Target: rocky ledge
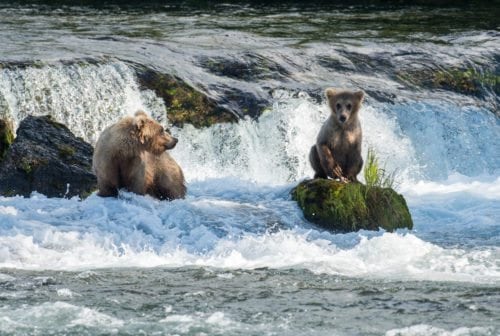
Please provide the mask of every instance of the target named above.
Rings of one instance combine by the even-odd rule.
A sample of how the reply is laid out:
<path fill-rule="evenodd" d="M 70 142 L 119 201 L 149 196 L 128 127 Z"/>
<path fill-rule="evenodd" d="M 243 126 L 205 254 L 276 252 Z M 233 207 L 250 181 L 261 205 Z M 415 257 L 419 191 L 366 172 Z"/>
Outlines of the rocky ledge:
<path fill-rule="evenodd" d="M 326 229 L 337 232 L 350 232 L 360 230 L 377 230 L 381 228 L 390 232 L 400 228 L 412 229 L 413 225 L 411 216 L 405 200 L 402 195 L 398 194 L 393 189 L 366 185 L 359 183 L 343 183 L 328 179 L 315 179 L 303 181 L 292 191 L 292 197 L 303 211 L 306 219 Z"/>
<path fill-rule="evenodd" d="M 2 141 L 2 146 L 5 147 L 3 160 L 0 157 L 0 195 L 9 196 L 19 195 L 29 196 L 32 191 L 37 191 L 49 197 L 67 197 L 78 196 L 83 198 L 96 189 L 96 178 L 91 171 L 93 149 L 91 145 L 78 138 L 64 125 L 54 121 L 50 116 L 39 117 L 29 116 L 21 122 L 17 132 L 17 136 L 12 142 L 12 134 L 8 133 L 6 137 L 7 141 Z"/>

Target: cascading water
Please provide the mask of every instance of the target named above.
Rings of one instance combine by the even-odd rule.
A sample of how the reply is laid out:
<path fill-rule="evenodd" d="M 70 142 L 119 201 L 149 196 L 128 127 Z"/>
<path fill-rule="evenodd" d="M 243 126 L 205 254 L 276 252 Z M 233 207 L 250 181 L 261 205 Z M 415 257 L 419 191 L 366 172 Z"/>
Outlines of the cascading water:
<path fill-rule="evenodd" d="M 134 113 L 136 109 L 143 108 L 144 101 L 153 107 L 157 105 L 161 108 L 162 102 L 153 96 L 152 92 L 140 91 L 134 77 L 134 73 L 129 66 L 122 62 L 117 61 L 103 64 L 93 64 L 84 62 L 67 65 L 61 63 L 52 65 L 36 67 L 31 66 L 0 69 L 0 97 L 1 117 L 12 119 L 15 126 L 28 115 L 52 115 L 56 120 L 65 124 L 77 135 L 92 143 L 96 141 L 99 133 L 102 129 L 125 115 Z"/>
<path fill-rule="evenodd" d="M 266 17 L 259 8 L 227 7 L 233 15 L 248 15 L 256 26 L 244 27 L 227 15 L 207 11 L 170 16 L 156 9 L 91 12 L 110 20 L 92 19 L 85 8 L 64 8 L 55 19 L 41 7 L 28 8 L 26 14 L 0 23 L 0 41 L 9 40 L 2 32 L 21 25 L 26 16 L 35 15 L 45 29 L 39 33 L 46 38 L 49 31 L 57 32 L 69 58 L 90 54 L 95 61 L 55 61 L 51 50 L 37 40 L 37 56 L 44 61 L 0 67 L 0 117 L 19 123 L 25 116 L 49 114 L 93 145 L 104 127 L 141 108 L 165 125 L 168 108 L 154 92 L 140 88 L 132 63 L 159 62 L 145 65 L 194 81 L 207 80 L 196 85 L 211 97 L 221 94 L 218 89 L 231 86 L 254 93 L 269 89 L 273 96 L 267 110 L 258 118 L 197 129 L 189 125 L 170 128 L 180 142 L 171 153 L 183 168 L 189 186 L 187 199 L 166 202 L 121 191 L 119 198 L 101 198 L 94 194 L 84 200 L 48 198 L 35 192 L 30 198 L 0 196 L 0 334 L 33 333 L 59 334 L 88 333 L 210 335 L 332 334 L 403 335 L 492 335 L 498 333 L 498 286 L 500 282 L 500 177 L 500 122 L 488 98 L 436 90 L 401 89 L 389 73 L 393 64 L 423 63 L 432 58 L 433 30 L 417 36 L 425 42 L 391 43 L 392 36 L 381 42 L 370 40 L 377 30 L 366 12 L 367 26 L 356 25 L 361 40 L 340 49 L 328 39 L 308 43 L 322 34 L 323 21 L 334 19 L 348 36 L 356 9 L 314 15 L 313 11 L 281 12 L 280 7 Z M 363 87 L 368 95 L 360 114 L 363 131 L 363 156 L 372 147 L 389 172 L 395 171 L 399 190 L 406 198 L 415 223 L 413 231 L 331 234 L 308 223 L 289 195 L 292 186 L 313 174 L 306 157 L 321 125 L 329 114 L 326 104 L 307 89 L 308 84 Z M 491 69 L 491 55 L 500 50 L 497 32 L 474 32 L 440 34 L 439 56 L 452 65 L 460 55 Z M 246 57 L 260 53 L 258 60 L 244 68 L 247 79 L 229 78 L 233 72 L 206 71 L 199 60 L 224 58 L 235 50 Z M 7 56 L 14 58 L 25 46 L 19 40 L 7 45 Z M 368 55 L 385 52 L 392 62 L 369 63 Z M 297 19 L 301 26 L 290 41 L 286 28 Z M 108 33 L 89 36 L 93 23 Z M 7 18 L 13 9 L 0 6 L 0 12 Z M 221 54 L 212 44 L 220 36 Z M 223 62 L 208 64 L 217 71 Z M 71 19 L 81 23 L 79 27 L 70 26 Z M 401 51 L 415 43 L 413 52 Z M 332 63 L 343 70 L 332 70 Z"/>

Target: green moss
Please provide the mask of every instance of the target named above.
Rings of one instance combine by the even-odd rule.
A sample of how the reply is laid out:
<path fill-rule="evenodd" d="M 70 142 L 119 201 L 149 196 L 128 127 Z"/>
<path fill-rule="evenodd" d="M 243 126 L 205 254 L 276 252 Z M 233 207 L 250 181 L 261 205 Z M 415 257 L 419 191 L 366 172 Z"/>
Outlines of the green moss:
<path fill-rule="evenodd" d="M 67 129 L 67 127 L 63 124 L 56 121 L 49 115 L 47 115 L 45 116 L 48 123 L 55 127 L 59 129 Z"/>
<path fill-rule="evenodd" d="M 80 192 L 79 196 L 81 200 L 88 198 L 93 192 L 97 191 L 97 189 L 92 189 L 94 190 L 89 190 Z"/>
<path fill-rule="evenodd" d="M 356 231 L 361 229 L 376 230 L 380 227 L 388 231 L 392 231 L 398 228 L 413 228 L 413 223 L 407 205 L 403 197 L 390 188 L 369 187 L 359 183 L 343 183 L 328 179 L 315 179 L 301 182 L 292 192 L 292 197 L 303 211 L 306 219 L 323 227 L 330 230 L 343 232 Z"/>
<path fill-rule="evenodd" d="M 483 86 L 490 87 L 494 89 L 498 93 L 500 82 L 500 76 L 487 72 L 483 73 L 479 72 L 472 68 L 463 69 L 454 68 L 446 70 L 439 71 L 434 74 L 433 81 L 436 87 L 438 87 L 463 93 L 476 94 L 480 91 Z"/>
<path fill-rule="evenodd" d="M 58 147 L 59 156 L 64 159 L 66 159 L 72 157 L 75 153 L 75 149 L 71 146 L 64 144 L 56 146 Z"/>
<path fill-rule="evenodd" d="M 19 166 L 21 169 L 23 171 L 29 176 L 31 177 L 33 173 L 39 166 L 45 165 L 49 162 L 44 159 L 34 159 L 22 158 L 20 163 Z"/>
<path fill-rule="evenodd" d="M 4 157 L 8 149 L 13 142 L 14 140 L 13 127 L 11 122 L 3 120 L 0 120 L 0 159 L 1 161 Z"/>
<path fill-rule="evenodd" d="M 145 71 L 139 78 L 141 85 L 154 91 L 157 95 L 163 99 L 167 108 L 167 117 L 173 125 L 181 127 L 186 123 L 191 124 L 196 127 L 207 127 L 213 125 L 214 123 L 229 122 L 235 121 L 235 117 L 230 113 L 220 108 L 206 96 L 180 80 L 170 75 L 151 71 Z"/>
<path fill-rule="evenodd" d="M 479 95 L 485 90 L 491 90 L 497 94 L 500 94 L 500 76 L 495 73 L 487 71 L 479 71 L 473 68 L 465 68 L 453 67 L 451 68 L 429 69 L 423 69 L 406 71 L 402 71 L 397 74 L 397 78 L 401 81 L 410 84 L 422 87 L 436 88 L 471 95 Z"/>
<path fill-rule="evenodd" d="M 20 163 L 20 167 L 27 175 L 31 175 L 33 168 L 32 163 L 28 160 L 24 158 L 23 158 Z"/>

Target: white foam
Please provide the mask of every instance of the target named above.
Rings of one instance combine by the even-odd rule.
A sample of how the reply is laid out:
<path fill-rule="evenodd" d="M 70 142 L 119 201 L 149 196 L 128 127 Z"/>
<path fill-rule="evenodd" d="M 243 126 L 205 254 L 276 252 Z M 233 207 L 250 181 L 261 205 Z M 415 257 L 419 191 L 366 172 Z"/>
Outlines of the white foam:
<path fill-rule="evenodd" d="M 0 307 L 0 314 L 2 317 L 0 320 L 0 331 L 5 332 L 19 332 L 22 330 L 32 330 L 33 328 L 42 329 L 50 327 L 53 331 L 54 327 L 59 331 L 68 331 L 66 329 L 78 326 L 95 327 L 103 328 L 109 332 L 124 325 L 123 321 L 99 312 L 93 309 L 78 306 L 63 302 L 58 301 L 53 303 L 47 302 L 47 303 L 14 309 L 8 306 Z M 54 326 L 54 321 L 58 322 Z"/>
<path fill-rule="evenodd" d="M 390 330 L 385 333 L 386 336 L 482 336 L 480 335 L 488 336 L 493 334 L 494 328 L 490 327 L 461 327 L 450 331 L 440 328 L 429 325 L 423 324 L 418 325 Z"/>
<path fill-rule="evenodd" d="M 433 181 L 426 181 L 422 180 L 414 183 L 406 183 L 401 186 L 401 191 L 406 195 L 417 198 L 437 197 L 458 195 L 458 194 L 495 200 L 500 200 L 500 177 L 487 176 L 479 177 L 470 177 L 456 173 L 450 175 L 447 180 L 439 182 Z"/>
<path fill-rule="evenodd" d="M 0 266 L 27 269 L 50 269 L 81 270 L 108 267 L 169 267 L 190 266 L 213 267 L 226 269 L 285 268 L 307 269 L 313 272 L 366 278 L 429 280 L 442 281 L 465 281 L 483 283 L 500 283 L 500 271 L 497 261 L 500 257 L 500 249 L 496 247 L 473 249 L 443 248 L 425 241 L 410 233 L 357 233 L 336 235 L 311 229 L 301 218 L 300 211 L 292 201 L 278 198 L 255 205 L 246 205 L 247 201 L 210 201 L 210 197 L 201 201 L 195 196 L 176 202 L 160 202 L 147 197 L 126 194 L 126 199 L 102 199 L 94 195 L 84 201 L 48 199 L 40 196 L 17 200 L 19 216 L 10 229 L 3 228 L 0 243 L 3 248 L 0 261 Z M 281 222 L 282 228 L 274 233 L 265 218 Z M 0 202 L 13 202 L 8 198 L 0 198 Z M 222 192 L 233 197 L 230 191 Z"/>
<path fill-rule="evenodd" d="M 56 292 L 58 296 L 63 297 L 71 298 L 76 295 L 79 296 L 78 294 L 73 293 L 70 289 L 66 288 L 60 288 L 59 290 L 58 288 Z"/>
<path fill-rule="evenodd" d="M 0 214 L 7 215 L 15 216 L 17 215 L 17 211 L 14 207 L 10 206 L 4 207 L 5 206 L 0 206 Z"/>

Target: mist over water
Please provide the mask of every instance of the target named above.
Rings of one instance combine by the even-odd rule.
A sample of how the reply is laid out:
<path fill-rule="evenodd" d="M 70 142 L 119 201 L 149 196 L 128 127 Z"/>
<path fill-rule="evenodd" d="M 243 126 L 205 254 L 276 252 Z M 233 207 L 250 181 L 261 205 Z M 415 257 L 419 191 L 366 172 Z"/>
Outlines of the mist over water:
<path fill-rule="evenodd" d="M 119 198 L 103 199 L 94 194 L 85 200 L 48 198 L 35 192 L 30 198 L 0 196 L 0 334 L 116 334 L 237 335 L 327 335 L 496 335 L 500 329 L 500 223 L 500 129 L 495 88 L 485 88 L 479 96 L 402 83 L 394 73 L 410 67 L 437 68 L 466 63 L 482 72 L 498 74 L 497 60 L 500 53 L 500 37 L 489 10 L 478 8 L 468 21 L 449 8 L 430 13 L 423 9 L 385 9 L 374 12 L 358 8 L 330 10 L 250 6 L 225 6 L 215 8 L 153 7 L 65 7 L 55 10 L 46 6 L 0 5 L 0 40 L 5 47 L 0 53 L 0 117 L 11 119 L 16 126 L 28 115 L 50 114 L 93 145 L 102 129 L 141 108 L 168 127 L 168 108 L 154 92 L 140 87 L 135 70 L 138 64 L 178 76 L 214 99 L 231 87 L 270 101 L 261 116 L 199 129 L 189 126 L 169 128 L 180 141 L 171 154 L 183 168 L 188 184 L 188 198 L 167 203 L 121 191 Z M 415 223 L 414 231 L 382 232 L 328 233 L 307 222 L 288 194 L 298 181 L 312 176 L 307 154 L 329 112 L 321 93 L 328 86 L 363 88 L 367 97 L 360 114 L 363 131 L 363 156 L 373 147 L 388 171 L 395 171 L 399 190 L 406 198 Z M 220 65 L 241 61 L 240 78 Z"/>

